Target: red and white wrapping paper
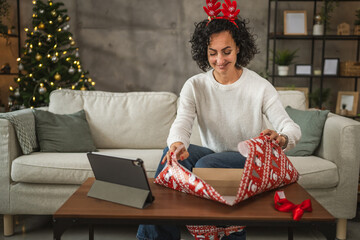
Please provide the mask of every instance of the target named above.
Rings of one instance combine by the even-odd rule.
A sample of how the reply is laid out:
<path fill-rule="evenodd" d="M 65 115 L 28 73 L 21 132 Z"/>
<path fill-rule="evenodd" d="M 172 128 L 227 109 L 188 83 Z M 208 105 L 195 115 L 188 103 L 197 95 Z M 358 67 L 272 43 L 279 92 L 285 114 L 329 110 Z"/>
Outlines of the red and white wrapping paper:
<path fill-rule="evenodd" d="M 236 196 L 222 196 L 210 185 L 182 166 L 176 161 L 166 165 L 155 180 L 155 183 L 186 193 L 213 200 L 232 206 L 244 200 L 260 193 L 274 189 L 297 181 L 299 176 L 297 171 L 284 153 L 281 148 L 274 140 L 270 140 L 268 136 L 261 136 L 239 143 L 238 147 L 240 152 L 247 157 L 243 173 Z M 223 229 L 213 226 L 188 226 L 189 230 L 195 237 L 200 236 L 196 239 L 218 239 L 219 233 Z M 206 228 L 208 234 L 207 238 L 200 238 L 206 236 L 201 232 L 206 232 Z M 240 226 L 232 226 L 236 228 L 244 228 Z"/>
<path fill-rule="evenodd" d="M 267 136 L 262 136 L 239 143 L 240 152 L 247 151 L 247 157 L 242 178 L 239 185 L 239 189 L 236 196 L 232 198 L 228 196 L 222 196 L 210 185 L 182 166 L 177 161 L 172 161 L 172 164 L 167 164 L 156 178 L 155 183 L 186 193 L 217 201 L 231 206 L 250 197 L 297 181 L 299 175 L 295 168 L 283 152 L 280 146 L 277 145 L 273 139 L 271 142 Z"/>

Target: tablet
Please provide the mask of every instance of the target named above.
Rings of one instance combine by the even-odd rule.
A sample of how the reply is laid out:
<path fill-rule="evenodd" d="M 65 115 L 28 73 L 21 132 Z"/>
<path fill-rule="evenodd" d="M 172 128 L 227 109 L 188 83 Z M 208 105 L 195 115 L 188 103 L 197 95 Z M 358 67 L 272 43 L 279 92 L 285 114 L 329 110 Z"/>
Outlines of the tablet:
<path fill-rule="evenodd" d="M 88 193 L 88 196 L 97 198 L 122 204 L 139 208 L 143 208 L 145 207 L 154 201 L 144 166 L 143 160 L 139 159 L 134 160 L 130 159 L 99 154 L 100 153 L 88 153 L 87 155 L 96 180 Z"/>

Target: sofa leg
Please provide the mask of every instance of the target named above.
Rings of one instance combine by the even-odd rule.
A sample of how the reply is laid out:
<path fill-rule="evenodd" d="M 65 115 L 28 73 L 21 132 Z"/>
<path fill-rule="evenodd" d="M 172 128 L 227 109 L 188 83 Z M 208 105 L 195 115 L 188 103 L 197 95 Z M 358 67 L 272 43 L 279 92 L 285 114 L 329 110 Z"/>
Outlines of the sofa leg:
<path fill-rule="evenodd" d="M 347 219 L 338 219 L 337 224 L 336 235 L 337 239 L 341 240 L 345 240 L 346 239 L 347 227 Z"/>
<path fill-rule="evenodd" d="M 10 236 L 14 234 L 13 215 L 5 215 L 3 216 L 4 226 L 4 236 Z"/>

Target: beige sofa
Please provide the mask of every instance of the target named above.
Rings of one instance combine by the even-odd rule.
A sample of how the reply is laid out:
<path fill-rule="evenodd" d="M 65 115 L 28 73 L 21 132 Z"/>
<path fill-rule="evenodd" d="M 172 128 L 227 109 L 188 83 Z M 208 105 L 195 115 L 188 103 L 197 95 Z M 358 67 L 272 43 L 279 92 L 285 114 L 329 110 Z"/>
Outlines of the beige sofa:
<path fill-rule="evenodd" d="M 153 176 L 165 146 L 169 129 L 176 115 L 177 103 L 177 97 L 174 93 L 162 92 L 111 93 L 98 91 L 86 91 L 58 90 L 51 93 L 49 111 L 61 114 L 72 113 L 82 109 L 86 110 L 86 115 L 95 144 L 100 153 L 124 157 L 143 159 L 149 176 Z M 46 215 L 53 214 L 72 193 L 77 189 L 80 184 L 93 175 L 85 153 L 56 153 L 34 152 L 28 155 L 23 155 L 16 136 L 14 128 L 8 120 L 0 119 L 0 214 L 4 214 L 5 236 L 13 233 L 12 216 L 18 214 L 33 214 Z M 359 173 L 360 147 L 360 123 L 356 121 L 333 114 L 329 114 L 325 124 L 324 131 L 321 143 L 314 156 L 306 157 L 289 157 L 301 175 L 299 183 L 311 193 L 324 207 L 338 219 L 337 237 L 344 240 L 346 236 L 346 220 L 355 217 L 357 201 L 357 188 Z M 279 91 L 280 98 L 283 103 L 299 109 L 305 109 L 306 101 L 303 93 L 296 91 Z M 198 130 L 195 122 L 191 141 L 195 144 L 201 144 Z M 33 114 L 28 111 L 23 114 Z"/>

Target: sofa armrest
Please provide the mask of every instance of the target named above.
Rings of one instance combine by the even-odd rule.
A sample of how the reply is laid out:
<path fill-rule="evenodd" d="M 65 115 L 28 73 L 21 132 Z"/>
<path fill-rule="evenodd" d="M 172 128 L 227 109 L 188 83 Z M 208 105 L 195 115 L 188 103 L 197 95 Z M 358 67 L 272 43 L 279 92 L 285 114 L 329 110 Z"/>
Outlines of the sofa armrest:
<path fill-rule="evenodd" d="M 9 191 L 11 182 L 11 175 L 10 177 L 11 169 L 11 165 L 13 160 L 22 154 L 22 151 L 19 144 L 16 136 L 15 129 L 9 121 L 5 119 L 0 119 L 0 194 L 0 213 L 3 214 L 9 213 L 10 209 Z"/>
<path fill-rule="evenodd" d="M 320 157 L 333 162 L 337 165 L 339 177 L 339 183 L 336 188 L 337 194 L 336 201 L 340 204 L 344 204 L 343 209 L 347 212 L 343 217 L 337 216 L 341 218 L 349 218 L 349 216 L 355 217 L 356 211 L 359 173 L 360 155 L 360 122 L 334 114 L 330 113 L 325 123 L 322 139 L 320 145 L 315 154 Z"/>

